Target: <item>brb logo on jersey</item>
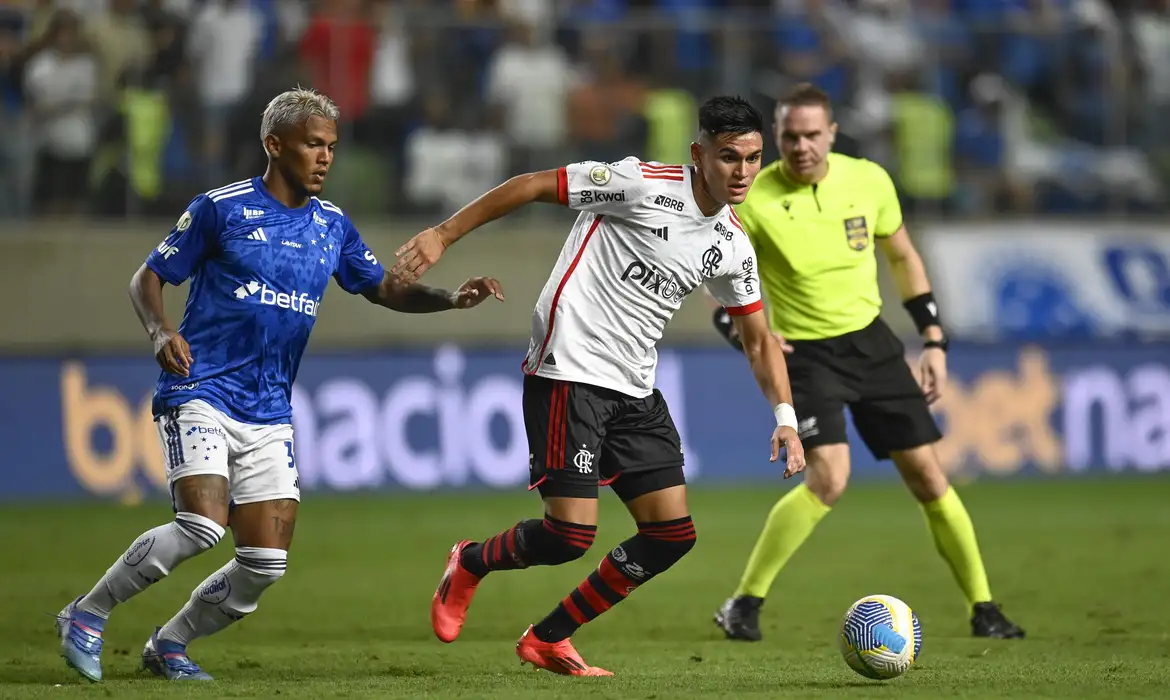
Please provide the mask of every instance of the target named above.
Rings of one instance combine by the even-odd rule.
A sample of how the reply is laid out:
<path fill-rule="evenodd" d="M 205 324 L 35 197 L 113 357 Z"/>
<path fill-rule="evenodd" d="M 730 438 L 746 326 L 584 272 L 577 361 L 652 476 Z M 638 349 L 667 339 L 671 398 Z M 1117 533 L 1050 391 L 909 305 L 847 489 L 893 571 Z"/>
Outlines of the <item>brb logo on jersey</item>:
<path fill-rule="evenodd" d="M 317 317 L 320 304 L 320 298 L 310 298 L 307 293 L 303 292 L 298 295 L 295 289 L 291 294 L 275 291 L 262 284 L 255 281 L 251 281 L 239 287 L 233 292 L 236 299 L 243 300 L 257 297 L 262 305 L 283 308 L 312 317 Z"/>
<path fill-rule="evenodd" d="M 621 280 L 631 280 L 652 293 L 674 304 L 679 304 L 692 290 L 686 288 L 676 275 L 663 272 L 644 262 L 636 260 L 628 265 L 621 276 Z"/>

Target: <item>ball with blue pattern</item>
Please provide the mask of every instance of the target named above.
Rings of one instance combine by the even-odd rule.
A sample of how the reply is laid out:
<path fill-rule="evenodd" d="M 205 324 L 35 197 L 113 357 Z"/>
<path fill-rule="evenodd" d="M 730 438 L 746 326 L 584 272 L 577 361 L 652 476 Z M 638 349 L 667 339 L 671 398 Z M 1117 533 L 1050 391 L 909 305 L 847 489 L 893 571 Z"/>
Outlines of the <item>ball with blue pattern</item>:
<path fill-rule="evenodd" d="M 856 601 L 844 615 L 839 632 L 840 650 L 847 664 L 860 675 L 877 680 L 887 680 L 905 673 L 918 659 L 922 646 L 922 632 L 920 622 L 911 608 L 898 598 L 885 595 L 871 595 Z"/>

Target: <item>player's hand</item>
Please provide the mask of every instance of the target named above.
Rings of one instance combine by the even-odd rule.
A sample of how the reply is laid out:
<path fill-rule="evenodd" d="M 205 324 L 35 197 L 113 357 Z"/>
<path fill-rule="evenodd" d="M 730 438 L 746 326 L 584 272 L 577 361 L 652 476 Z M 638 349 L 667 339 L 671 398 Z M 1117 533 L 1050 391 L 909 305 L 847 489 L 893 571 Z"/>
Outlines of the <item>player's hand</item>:
<path fill-rule="evenodd" d="M 928 403 L 933 403 L 941 397 L 942 391 L 947 379 L 946 354 L 942 348 L 924 348 L 919 360 L 919 382 Z"/>
<path fill-rule="evenodd" d="M 793 346 L 787 342 L 781 334 L 777 333 L 773 333 L 774 336 L 779 343 L 782 350 L 785 354 L 791 354 L 794 350 Z"/>
<path fill-rule="evenodd" d="M 785 449 L 787 454 L 787 464 L 783 477 L 787 479 L 804 470 L 806 462 L 804 449 L 796 431 L 788 426 L 778 426 L 772 436 L 772 448 L 770 461 L 775 462 L 779 457 L 781 449 Z"/>
<path fill-rule="evenodd" d="M 473 277 L 464 282 L 453 295 L 453 304 L 456 309 L 465 309 L 475 307 L 492 296 L 501 302 L 505 300 L 502 287 L 497 279 L 488 277 Z"/>
<path fill-rule="evenodd" d="M 184 377 L 189 376 L 190 368 L 193 362 L 187 341 L 175 331 L 161 330 L 154 336 L 154 347 L 156 360 L 162 369 L 171 374 Z"/>
<path fill-rule="evenodd" d="M 403 284 L 410 284 L 417 281 L 426 271 L 436 263 L 444 252 L 447 246 L 437 229 L 429 228 L 417 234 L 395 252 L 397 260 L 390 272 Z"/>

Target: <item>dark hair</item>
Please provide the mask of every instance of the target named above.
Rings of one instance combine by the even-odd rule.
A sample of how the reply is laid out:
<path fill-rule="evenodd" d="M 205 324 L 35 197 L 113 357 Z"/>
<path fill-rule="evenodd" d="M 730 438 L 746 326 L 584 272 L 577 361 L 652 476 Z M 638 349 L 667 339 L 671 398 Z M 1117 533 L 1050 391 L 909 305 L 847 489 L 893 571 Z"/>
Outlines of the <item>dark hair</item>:
<path fill-rule="evenodd" d="M 740 135 L 755 132 L 763 133 L 763 118 L 759 111 L 746 100 L 737 96 L 716 96 L 703 103 L 699 109 L 698 118 L 700 133 L 708 137 L 717 137 L 724 134 Z"/>
<path fill-rule="evenodd" d="M 831 121 L 832 117 L 832 103 L 828 94 L 822 89 L 814 84 L 805 82 L 797 84 L 779 99 L 777 106 L 790 107 L 800 107 L 819 106 L 825 110 Z"/>

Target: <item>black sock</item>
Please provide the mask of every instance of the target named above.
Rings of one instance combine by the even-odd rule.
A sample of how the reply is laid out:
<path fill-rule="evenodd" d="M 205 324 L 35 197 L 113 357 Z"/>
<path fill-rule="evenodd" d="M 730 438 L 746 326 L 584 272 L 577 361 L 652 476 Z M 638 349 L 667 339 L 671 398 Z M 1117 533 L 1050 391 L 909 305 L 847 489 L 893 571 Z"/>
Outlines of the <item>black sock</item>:
<path fill-rule="evenodd" d="M 461 557 L 461 564 L 471 573 L 482 578 L 492 571 L 520 569 L 532 566 L 561 564 L 579 558 L 590 548 L 596 533 L 596 526 L 579 525 L 547 517 L 542 520 L 532 519 L 521 521 L 511 528 L 484 541 L 465 547 Z"/>
<path fill-rule="evenodd" d="M 542 641 L 554 643 L 570 637 L 581 625 L 595 618 L 623 600 L 639 586 L 669 568 L 686 554 L 694 544 L 696 535 L 691 517 L 669 521 L 650 523 L 639 523 L 639 532 L 606 555 L 596 570 L 561 602 L 548 616 L 534 627 L 533 634 Z"/>

